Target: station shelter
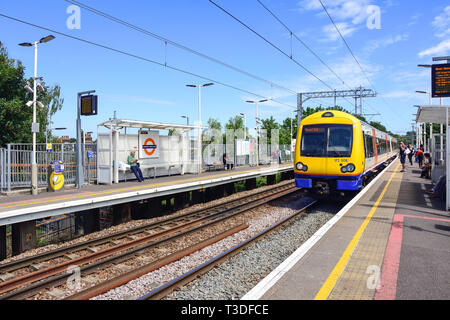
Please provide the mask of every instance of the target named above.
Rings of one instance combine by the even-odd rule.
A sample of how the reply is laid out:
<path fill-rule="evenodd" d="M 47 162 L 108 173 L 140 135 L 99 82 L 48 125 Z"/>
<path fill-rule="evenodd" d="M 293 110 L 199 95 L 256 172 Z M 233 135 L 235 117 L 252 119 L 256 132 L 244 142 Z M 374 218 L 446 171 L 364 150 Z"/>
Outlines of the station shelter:
<path fill-rule="evenodd" d="M 441 134 L 440 133 L 432 134 L 428 142 L 430 152 L 432 159 L 432 167 L 431 178 L 433 183 L 437 183 L 438 179 L 443 175 L 446 175 L 446 209 L 449 210 L 450 206 L 450 201 L 449 197 L 450 193 L 450 184 L 449 186 L 450 178 L 450 164 L 447 160 L 449 155 L 449 151 L 446 144 L 449 138 L 450 133 L 448 129 L 449 128 L 450 106 L 420 105 L 418 109 L 416 117 L 416 123 L 421 123 L 442 124 L 445 129 L 445 133 Z"/>
<path fill-rule="evenodd" d="M 196 138 L 190 135 L 190 130 L 197 130 L 199 126 L 191 125 L 173 124 L 113 118 L 97 125 L 97 184 L 110 184 L 136 178 L 127 163 L 127 159 L 133 149 L 136 153 L 135 157 L 138 158 L 139 164 L 145 178 L 170 175 L 175 174 L 198 173 L 198 162 Z M 108 129 L 107 133 L 99 131 L 104 128 Z M 165 135 L 161 130 L 167 130 Z"/>

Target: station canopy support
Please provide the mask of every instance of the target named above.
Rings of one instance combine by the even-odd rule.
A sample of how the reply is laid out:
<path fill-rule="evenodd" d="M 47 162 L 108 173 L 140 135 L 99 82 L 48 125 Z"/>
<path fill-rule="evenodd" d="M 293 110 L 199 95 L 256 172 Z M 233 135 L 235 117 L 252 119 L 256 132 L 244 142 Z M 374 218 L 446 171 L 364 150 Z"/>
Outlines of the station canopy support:
<path fill-rule="evenodd" d="M 189 131 L 198 129 L 198 125 L 191 125 L 164 123 L 136 120 L 120 119 L 115 117 L 97 125 L 97 154 L 102 156 L 98 157 L 97 165 L 98 183 L 118 183 L 119 177 L 119 167 L 121 162 L 126 163 L 126 155 L 130 153 L 130 143 L 137 152 L 139 158 L 139 150 L 141 147 L 138 143 L 138 135 L 133 135 L 127 134 L 127 128 L 134 128 L 140 131 L 156 131 L 156 137 L 152 141 L 152 152 L 147 149 L 149 154 L 155 153 L 152 156 L 142 160 L 144 167 L 148 165 L 154 168 L 155 174 L 157 168 L 166 166 L 173 167 L 174 164 L 181 169 L 181 174 L 184 174 L 186 168 L 191 166 L 190 153 Z M 168 136 L 160 136 L 158 130 L 177 130 L 181 136 L 181 140 L 178 146 L 179 150 L 163 152 L 160 139 L 165 139 L 164 145 L 168 145 L 172 148 L 176 146 L 168 142 Z M 109 135 L 106 136 L 99 133 L 100 126 L 109 129 Z M 124 135 L 120 134 L 125 140 L 119 140 L 119 131 L 125 128 Z"/>
<path fill-rule="evenodd" d="M 449 121 L 450 113 L 450 105 L 443 105 L 439 106 L 433 105 L 419 105 L 416 117 L 416 123 L 431 123 L 442 124 L 446 127 L 446 131 L 444 147 L 445 153 L 445 163 L 446 185 L 446 210 L 449 210 L 450 206 L 450 161 L 446 161 L 448 160 L 450 155 L 447 146 L 447 142 L 450 141 Z"/>

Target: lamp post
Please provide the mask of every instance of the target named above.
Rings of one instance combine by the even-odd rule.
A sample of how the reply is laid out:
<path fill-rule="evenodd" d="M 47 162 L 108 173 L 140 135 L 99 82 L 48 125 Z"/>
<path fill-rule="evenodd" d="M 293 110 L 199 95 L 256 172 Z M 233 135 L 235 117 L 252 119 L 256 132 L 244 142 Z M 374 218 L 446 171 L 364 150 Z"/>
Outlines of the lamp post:
<path fill-rule="evenodd" d="M 187 116 L 181 116 L 182 118 L 186 118 L 187 122 L 187 126 L 189 126 L 189 117 Z"/>
<path fill-rule="evenodd" d="M 245 101 L 248 103 L 252 103 L 255 104 L 256 108 L 256 125 L 257 137 L 256 142 L 257 140 L 256 146 L 257 144 L 256 153 L 256 165 L 259 166 L 259 140 L 258 142 L 259 136 L 259 127 L 258 108 L 258 103 L 260 103 L 268 101 L 268 99 L 264 99 L 257 101 L 249 100 Z"/>
<path fill-rule="evenodd" d="M 246 115 L 245 113 L 241 113 L 239 114 L 243 117 L 244 121 L 244 137 L 245 141 L 247 139 L 246 126 Z"/>
<path fill-rule="evenodd" d="M 443 126 L 441 123 L 440 125 L 440 148 L 443 150 L 443 130 Z M 421 67 L 428 68 L 432 68 L 432 65 L 424 64 L 419 64 L 416 66 Z M 443 163 L 443 151 L 442 150 L 441 152 L 440 153 L 440 162 Z M 442 106 L 442 98 L 440 98 L 440 106 Z M 432 104 L 431 101 L 431 92 L 430 95 L 430 105 Z M 438 59 L 433 58 L 433 61 L 435 61 Z M 445 59 L 448 57 L 441 57 Z M 448 59 L 446 63 L 450 62 Z"/>
<path fill-rule="evenodd" d="M 30 47 L 34 46 L 35 55 L 34 60 L 34 72 L 33 107 L 33 121 L 32 126 L 33 144 L 32 159 L 31 168 L 32 174 L 31 183 L 32 195 L 38 195 L 38 180 L 37 171 L 38 171 L 36 159 L 36 134 L 39 130 L 38 124 L 36 122 L 36 106 L 37 100 L 36 102 L 37 92 L 37 52 L 39 43 L 45 43 L 50 41 L 55 38 L 52 34 L 32 43 L 21 43 L 18 45 L 26 47 Z"/>
<path fill-rule="evenodd" d="M 429 105 L 432 105 L 432 96 L 431 92 L 430 92 L 419 90 L 414 91 L 417 93 L 428 94 L 429 96 Z M 432 133 L 433 127 L 432 123 L 430 123 L 430 141 L 428 145 L 428 149 L 430 149 L 431 146 Z M 425 136 L 424 143 L 424 149 L 427 149 L 426 138 L 426 125 L 424 122 L 424 132 Z M 432 150 L 428 150 L 430 151 Z"/>
<path fill-rule="evenodd" d="M 205 83 L 207 84 L 199 85 L 193 85 L 189 84 L 185 86 L 190 87 L 197 87 L 198 89 L 198 139 L 197 143 L 198 153 L 198 171 L 199 175 L 201 173 L 202 163 L 202 159 L 201 148 L 202 144 L 201 137 L 201 128 L 202 124 L 201 117 L 201 88 L 214 85 L 214 83 Z"/>

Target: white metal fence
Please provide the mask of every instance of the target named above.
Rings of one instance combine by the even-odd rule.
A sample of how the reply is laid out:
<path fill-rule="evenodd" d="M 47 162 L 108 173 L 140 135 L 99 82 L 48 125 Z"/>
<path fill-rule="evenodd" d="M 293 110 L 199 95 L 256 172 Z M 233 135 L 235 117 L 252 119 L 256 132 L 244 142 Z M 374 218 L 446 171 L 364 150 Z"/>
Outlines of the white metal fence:
<path fill-rule="evenodd" d="M 32 144 L 28 143 L 21 143 L 17 144 L 8 144 L 6 148 L 0 148 L 0 191 L 10 191 L 15 188 L 26 188 L 31 186 L 31 172 Z M 65 184 L 75 183 L 76 175 L 75 150 L 77 144 L 71 143 L 52 143 L 51 151 L 47 152 L 47 146 L 44 142 L 36 145 L 36 160 L 38 167 L 38 187 L 47 187 L 47 183 L 48 167 L 53 161 L 58 160 L 63 161 L 65 166 L 64 171 Z M 83 155 L 84 153 L 85 181 L 96 180 L 96 144 L 85 144 Z M 90 151 L 91 158 L 87 158 L 87 151 Z"/>

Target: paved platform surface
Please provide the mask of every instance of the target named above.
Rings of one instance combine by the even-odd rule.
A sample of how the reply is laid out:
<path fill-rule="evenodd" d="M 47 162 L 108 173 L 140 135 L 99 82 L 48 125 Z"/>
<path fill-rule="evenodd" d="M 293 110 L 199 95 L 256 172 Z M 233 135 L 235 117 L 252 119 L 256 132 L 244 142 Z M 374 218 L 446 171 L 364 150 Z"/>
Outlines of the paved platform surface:
<path fill-rule="evenodd" d="M 244 297 L 244 299 L 281 299 L 285 300 L 314 299 L 346 300 L 399 299 L 450 299 L 450 214 L 444 210 L 445 202 L 432 196 L 424 191 L 431 188 L 431 181 L 421 178 L 418 164 L 408 167 L 405 173 L 400 172 L 401 166 L 397 158 L 384 172 L 378 176 L 370 188 L 344 213 L 339 213 L 281 265 Z"/>
<path fill-rule="evenodd" d="M 56 192 L 43 192 L 36 196 L 28 195 L 0 196 L 0 225 L 41 218 L 45 216 L 62 214 L 104 206 L 145 199 L 150 197 L 193 190 L 205 187 L 233 182 L 249 178 L 273 174 L 279 172 L 292 170 L 292 163 L 277 165 L 267 165 L 256 167 L 239 167 L 232 170 L 226 170 L 206 172 L 199 174 L 191 174 L 167 176 L 146 179 L 142 184 L 135 180 L 109 185 L 87 185 L 80 189 L 69 189 Z"/>

